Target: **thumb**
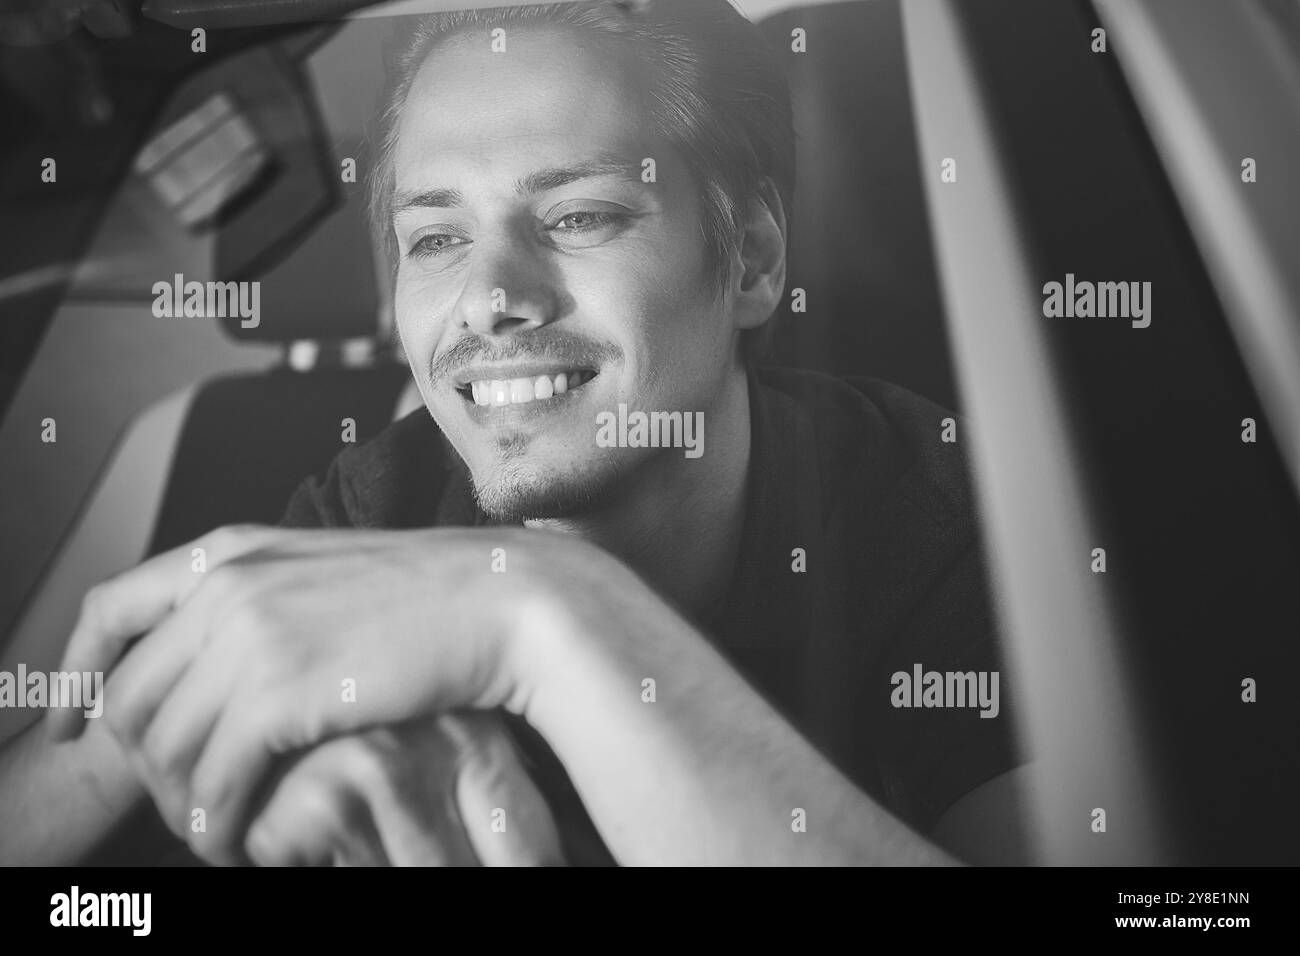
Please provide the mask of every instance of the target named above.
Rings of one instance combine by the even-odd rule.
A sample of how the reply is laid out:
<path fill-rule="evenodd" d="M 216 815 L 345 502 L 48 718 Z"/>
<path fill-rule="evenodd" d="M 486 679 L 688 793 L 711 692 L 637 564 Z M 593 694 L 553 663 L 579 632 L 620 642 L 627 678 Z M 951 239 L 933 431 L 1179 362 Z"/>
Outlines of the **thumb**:
<path fill-rule="evenodd" d="M 456 788 L 456 798 L 463 827 L 478 859 L 486 866 L 533 866 L 564 865 L 558 829 L 547 802 L 527 770 L 497 714 L 463 712 L 443 715 L 444 729 L 457 742 L 460 757 Z"/>

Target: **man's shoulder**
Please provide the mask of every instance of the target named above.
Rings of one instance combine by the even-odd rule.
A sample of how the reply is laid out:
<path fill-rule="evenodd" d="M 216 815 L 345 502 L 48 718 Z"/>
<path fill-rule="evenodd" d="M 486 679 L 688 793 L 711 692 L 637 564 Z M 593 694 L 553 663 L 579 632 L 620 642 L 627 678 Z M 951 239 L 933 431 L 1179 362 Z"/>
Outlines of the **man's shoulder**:
<path fill-rule="evenodd" d="M 340 469 L 357 480 L 369 480 L 390 470 L 392 466 L 421 462 L 441 466 L 445 465 L 442 433 L 427 409 L 422 405 L 402 417 L 392 422 L 372 438 L 360 444 L 350 446 L 335 457 Z"/>
<path fill-rule="evenodd" d="M 796 443 L 795 449 L 774 449 L 795 461 L 774 466 L 794 471 L 788 507 L 807 509 L 800 536 L 824 550 L 820 561 L 807 561 L 808 583 L 787 581 L 786 588 L 821 582 L 818 598 L 833 609 L 817 633 L 805 628 L 809 656 L 793 670 L 818 667 L 820 705 L 859 715 L 860 722 L 841 744 L 832 736 L 826 745 L 856 781 L 920 831 L 928 833 L 945 810 L 963 796 L 1021 761 L 1013 735 L 1016 691 L 998 637 L 994 597 L 987 572 L 982 531 L 966 453 L 966 423 L 941 405 L 897 385 L 871 378 L 839 378 L 812 372 L 766 369 L 761 375 L 764 414 L 777 423 L 768 440 Z M 911 674 L 918 665 L 927 672 L 1000 674 L 997 721 L 972 707 L 919 710 L 896 703 L 896 677 Z M 825 634 L 842 636 L 829 653 Z"/>
<path fill-rule="evenodd" d="M 865 500 L 879 500 L 901 495 L 929 519 L 954 531 L 970 528 L 976 509 L 962 421 L 954 412 L 929 399 L 896 384 L 865 376 L 836 376 L 802 369 L 764 368 L 757 372 L 770 406 L 785 406 L 784 415 L 797 419 L 813 435 L 824 486 L 833 493 L 850 491 Z"/>
<path fill-rule="evenodd" d="M 298 527 L 404 528 L 435 524 L 438 503 L 450 463 L 442 434 L 425 407 L 421 407 L 389 425 L 371 439 L 340 451 L 324 471 L 303 481 L 292 497 L 280 525 Z"/>

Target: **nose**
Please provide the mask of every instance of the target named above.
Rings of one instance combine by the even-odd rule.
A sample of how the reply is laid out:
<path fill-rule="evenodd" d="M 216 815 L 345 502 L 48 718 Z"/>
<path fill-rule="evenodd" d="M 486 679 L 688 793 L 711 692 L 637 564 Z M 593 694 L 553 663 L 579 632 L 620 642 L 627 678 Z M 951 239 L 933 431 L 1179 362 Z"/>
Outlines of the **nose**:
<path fill-rule="evenodd" d="M 553 321 L 557 316 L 559 299 L 555 278 L 536 243 L 521 230 L 503 231 L 497 235 L 476 237 L 471 254 L 472 258 L 465 282 L 453 308 L 453 319 L 465 329 L 486 337 L 506 336 L 539 328 Z"/>

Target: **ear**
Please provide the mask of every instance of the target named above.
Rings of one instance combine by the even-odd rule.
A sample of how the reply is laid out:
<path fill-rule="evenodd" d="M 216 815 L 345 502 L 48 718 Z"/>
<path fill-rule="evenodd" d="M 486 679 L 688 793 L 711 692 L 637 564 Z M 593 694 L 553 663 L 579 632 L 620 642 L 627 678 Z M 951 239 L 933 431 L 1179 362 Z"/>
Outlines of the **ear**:
<path fill-rule="evenodd" d="M 786 214 L 778 191 L 770 178 L 764 181 L 761 199 L 756 198 L 750 203 L 743 242 L 733 264 L 732 294 L 734 302 L 733 314 L 737 331 L 758 328 L 769 320 L 779 305 L 784 291 L 786 275 Z"/>

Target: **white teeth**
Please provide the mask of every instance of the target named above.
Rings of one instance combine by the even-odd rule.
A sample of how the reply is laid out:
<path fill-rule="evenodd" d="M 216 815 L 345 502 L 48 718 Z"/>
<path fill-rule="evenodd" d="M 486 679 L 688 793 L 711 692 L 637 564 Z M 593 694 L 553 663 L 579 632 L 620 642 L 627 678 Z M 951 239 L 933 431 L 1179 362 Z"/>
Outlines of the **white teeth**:
<path fill-rule="evenodd" d="M 534 380 L 525 378 L 510 380 L 510 396 L 512 404 L 522 404 L 532 402 L 535 398 Z"/>
<path fill-rule="evenodd" d="M 482 406 L 500 406 L 529 403 L 536 400 L 544 400 L 564 394 L 589 380 L 592 373 L 574 372 L 508 380 L 482 380 L 469 383 L 472 398 L 475 403 Z"/>

